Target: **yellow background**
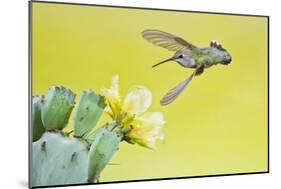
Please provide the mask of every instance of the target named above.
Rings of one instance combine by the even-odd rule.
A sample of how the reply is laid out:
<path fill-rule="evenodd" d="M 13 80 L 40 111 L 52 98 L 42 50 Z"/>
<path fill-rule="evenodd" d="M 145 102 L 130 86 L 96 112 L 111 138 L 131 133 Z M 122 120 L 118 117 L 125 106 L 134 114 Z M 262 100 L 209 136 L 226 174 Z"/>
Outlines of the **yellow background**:
<path fill-rule="evenodd" d="M 165 140 L 157 143 L 157 149 L 153 151 L 139 146 L 122 143 L 118 152 L 111 161 L 120 165 L 108 165 L 101 176 L 101 181 L 112 181 L 190 176 L 267 171 L 267 86 L 267 17 L 252 17 L 149 10 L 98 7 L 92 6 L 80 6 L 56 4 L 33 3 L 33 49 L 32 53 L 33 61 L 32 77 L 33 94 L 45 94 L 52 85 L 64 85 L 79 94 L 85 89 L 91 89 L 98 92 L 100 88 L 110 86 L 111 77 L 115 74 L 120 75 L 120 89 L 123 97 L 132 85 L 145 85 L 153 92 L 153 104 L 148 111 L 160 111 L 164 113 L 166 121 L 164 128 Z M 196 77 L 179 98 L 173 103 L 164 107 L 159 105 L 160 98 L 172 87 L 190 75 L 193 70 L 183 68 L 173 62 L 151 69 L 152 65 L 171 56 L 173 52 L 154 46 L 143 39 L 140 33 L 146 29 L 159 29 L 182 37 L 188 41 L 200 47 L 206 47 L 212 39 L 218 40 L 231 54 L 233 58 L 232 64 L 228 66 L 218 65 L 206 70 L 200 77 Z M 109 119 L 104 113 L 99 125 Z M 71 129 L 71 122 L 67 129 Z M 76 101 L 80 98 L 78 94 Z"/>

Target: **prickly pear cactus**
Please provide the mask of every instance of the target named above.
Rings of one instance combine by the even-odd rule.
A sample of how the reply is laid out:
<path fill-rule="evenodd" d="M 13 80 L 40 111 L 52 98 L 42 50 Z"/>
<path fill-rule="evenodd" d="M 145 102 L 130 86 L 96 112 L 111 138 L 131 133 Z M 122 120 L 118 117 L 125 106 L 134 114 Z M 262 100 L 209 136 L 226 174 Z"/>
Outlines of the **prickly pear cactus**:
<path fill-rule="evenodd" d="M 128 95 L 131 100 L 125 100 L 122 102 L 118 91 L 118 77 L 114 76 L 112 80 L 112 86 L 101 90 L 102 96 L 95 93 L 93 91 L 87 90 L 82 93 L 77 105 L 75 101 L 75 95 L 71 90 L 64 87 L 51 87 L 46 96 L 36 96 L 32 98 L 32 145 L 31 154 L 32 169 L 31 187 L 52 186 L 99 182 L 102 172 L 109 163 L 119 147 L 120 141 L 126 141 L 131 144 L 137 144 L 144 147 L 150 148 L 154 148 L 156 139 L 164 138 L 161 129 L 165 122 L 160 112 L 146 112 L 141 115 L 137 115 L 133 109 L 143 109 L 142 101 L 148 102 L 152 101 L 150 91 L 144 87 L 139 86 L 131 89 Z M 100 117 L 104 111 L 111 117 L 111 122 L 104 124 L 100 127 L 96 127 Z M 72 131 L 67 127 L 68 132 L 65 131 L 69 121 L 72 120 Z"/>
<path fill-rule="evenodd" d="M 86 183 L 88 176 L 88 150 L 87 145 L 81 142 L 77 139 L 68 137 L 63 134 L 54 132 L 46 132 L 40 139 L 32 144 L 32 185 L 35 186 L 53 185 L 72 184 Z"/>
<path fill-rule="evenodd" d="M 32 152 L 32 187 L 39 186 L 46 186 L 72 184 L 89 183 L 96 182 L 102 171 L 109 162 L 116 151 L 118 147 L 122 137 L 110 132 L 108 127 L 102 127 L 93 132 L 92 131 L 103 112 L 106 105 L 103 97 L 89 90 L 83 92 L 78 104 L 76 105 L 73 117 L 74 132 L 73 136 L 63 131 L 67 124 L 72 110 L 75 104 L 74 100 L 75 94 L 70 90 L 63 87 L 51 87 L 45 98 L 42 96 L 36 96 L 32 98 L 32 131 L 33 135 Z M 86 133 L 88 136 L 86 139 Z"/>

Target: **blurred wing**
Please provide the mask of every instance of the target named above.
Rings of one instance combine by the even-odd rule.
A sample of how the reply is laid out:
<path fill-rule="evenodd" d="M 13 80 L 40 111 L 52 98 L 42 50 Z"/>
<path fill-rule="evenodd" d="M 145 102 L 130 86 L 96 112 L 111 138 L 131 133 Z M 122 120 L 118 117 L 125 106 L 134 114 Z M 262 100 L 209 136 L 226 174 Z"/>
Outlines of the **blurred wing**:
<path fill-rule="evenodd" d="M 192 50 L 196 48 L 198 48 L 192 44 L 187 42 L 183 39 L 181 38 L 165 32 L 157 30 L 146 30 L 142 32 L 143 39 L 144 38 L 149 41 L 155 45 L 166 48 L 167 49 L 172 51 L 176 51 L 186 49 Z"/>
<path fill-rule="evenodd" d="M 203 73 L 203 67 L 198 67 L 188 78 L 180 83 L 175 87 L 168 91 L 164 97 L 160 100 L 160 104 L 163 105 L 167 105 L 174 101 L 190 82 L 195 75 L 201 75 L 199 74 Z"/>

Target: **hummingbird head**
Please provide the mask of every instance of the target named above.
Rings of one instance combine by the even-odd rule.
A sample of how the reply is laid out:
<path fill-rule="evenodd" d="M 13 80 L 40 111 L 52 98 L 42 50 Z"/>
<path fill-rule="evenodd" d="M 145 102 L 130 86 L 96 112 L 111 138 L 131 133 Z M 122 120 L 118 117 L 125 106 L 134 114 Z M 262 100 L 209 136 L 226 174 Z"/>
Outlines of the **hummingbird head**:
<path fill-rule="evenodd" d="M 214 40 L 212 40 L 210 44 L 211 50 L 212 53 L 211 53 L 216 63 L 226 65 L 230 64 L 232 60 L 232 58 L 228 51 L 224 48 L 222 46 L 220 43 Z"/>
<path fill-rule="evenodd" d="M 155 67 L 159 65 L 167 62 L 174 61 L 178 63 L 180 65 L 184 67 L 188 67 L 191 68 L 196 67 L 196 63 L 195 62 L 186 52 L 182 51 L 177 51 L 172 57 L 162 61 L 152 66 Z"/>
<path fill-rule="evenodd" d="M 196 66 L 195 60 L 187 53 L 184 51 L 177 51 L 173 57 L 172 57 L 174 61 L 175 61 L 180 65 L 184 67 L 193 68 L 197 67 Z"/>

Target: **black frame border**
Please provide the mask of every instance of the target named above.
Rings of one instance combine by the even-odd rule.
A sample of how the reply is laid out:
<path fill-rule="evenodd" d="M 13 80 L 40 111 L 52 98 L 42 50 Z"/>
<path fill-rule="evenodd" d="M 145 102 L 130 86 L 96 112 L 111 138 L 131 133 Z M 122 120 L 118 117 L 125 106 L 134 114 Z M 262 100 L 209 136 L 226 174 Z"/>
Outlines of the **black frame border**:
<path fill-rule="evenodd" d="M 181 179 L 198 178 L 229 176 L 249 175 L 254 174 L 263 174 L 270 173 L 270 111 L 270 74 L 269 76 L 270 68 L 270 16 L 264 15 L 242 14 L 219 12 L 196 11 L 188 10 L 165 9 L 161 8 L 138 7 L 128 6 L 109 5 L 95 4 L 83 3 L 65 2 L 47 1 L 33 0 L 29 0 L 28 3 L 28 188 L 45 188 L 60 187 L 75 186 L 98 185 L 103 184 L 124 183 L 139 182 L 150 181 L 173 180 Z M 32 138 L 31 134 L 32 130 L 31 127 L 32 113 L 31 115 L 32 107 L 32 49 L 32 37 L 33 39 L 32 30 L 33 27 L 32 22 L 33 15 L 32 14 L 32 3 L 55 4 L 71 5 L 84 6 L 91 6 L 109 8 L 118 8 L 142 10 L 168 11 L 173 12 L 177 12 L 194 13 L 223 15 L 234 16 L 257 17 L 267 18 L 267 73 L 267 136 L 267 170 L 258 172 L 248 172 L 236 173 L 224 174 L 204 175 L 194 176 L 172 177 L 164 178 L 142 179 L 132 180 L 118 181 L 114 181 L 94 183 L 68 184 L 70 185 L 57 185 L 39 186 L 33 187 L 31 181 L 32 177 L 31 172 L 32 160 L 31 156 L 32 152 Z"/>

